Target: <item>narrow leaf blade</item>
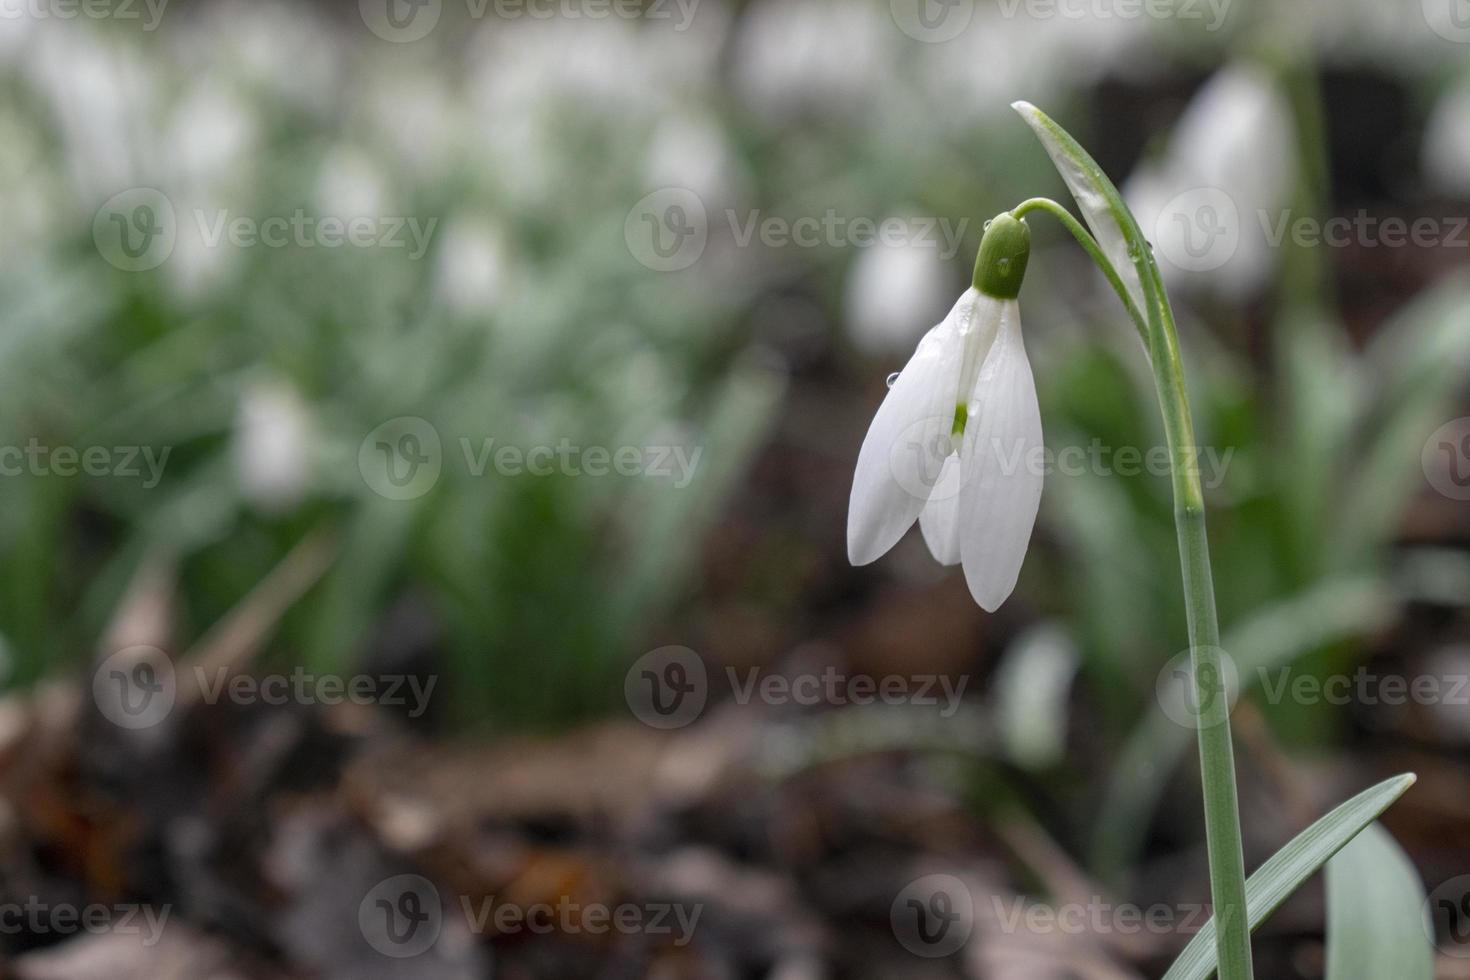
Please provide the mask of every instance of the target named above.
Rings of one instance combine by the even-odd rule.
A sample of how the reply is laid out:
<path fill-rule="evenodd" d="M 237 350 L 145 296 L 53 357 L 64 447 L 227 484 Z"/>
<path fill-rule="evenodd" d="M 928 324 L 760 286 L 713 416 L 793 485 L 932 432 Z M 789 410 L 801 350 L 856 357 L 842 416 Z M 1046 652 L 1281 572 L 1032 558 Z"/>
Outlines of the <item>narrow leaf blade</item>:
<path fill-rule="evenodd" d="M 1011 105 L 1033 129 L 1077 203 L 1088 226 L 1115 270 L 1136 310 L 1147 316 L 1146 293 L 1136 264 L 1148 245 L 1117 189 L 1094 160 L 1075 139 L 1044 113 L 1028 102 L 1019 101 Z"/>
<path fill-rule="evenodd" d="M 1300 886 L 1405 792 L 1416 781 L 1414 774 L 1403 774 L 1380 783 L 1340 805 L 1299 834 L 1264 863 L 1247 881 L 1247 913 L 1252 931 L 1267 918 Z M 1215 922 L 1212 918 L 1193 938 L 1165 975 L 1164 980 L 1207 980 L 1216 970 Z"/>

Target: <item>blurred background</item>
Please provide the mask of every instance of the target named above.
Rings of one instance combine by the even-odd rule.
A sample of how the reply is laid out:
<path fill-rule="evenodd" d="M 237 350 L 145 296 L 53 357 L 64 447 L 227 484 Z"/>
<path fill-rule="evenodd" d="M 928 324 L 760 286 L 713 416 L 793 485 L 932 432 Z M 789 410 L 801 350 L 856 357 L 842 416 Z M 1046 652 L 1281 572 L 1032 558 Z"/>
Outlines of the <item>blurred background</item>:
<path fill-rule="evenodd" d="M 913 533 L 876 565 L 850 568 L 843 543 L 853 464 L 888 378 L 967 285 L 985 219 L 1037 194 L 1072 203 L 1011 101 L 1033 101 L 1073 133 L 1126 193 L 1169 281 L 1190 377 L 1235 715 L 1248 866 L 1253 867 L 1322 812 L 1380 778 L 1412 769 L 1420 782 L 1385 818 L 1432 893 L 1440 977 L 1470 977 L 1470 413 L 1470 9 L 1463 0 L 364 0 L 352 2 L 20 0 L 0 4 L 0 665 L 0 975 L 24 978 L 1156 978 L 1209 913 L 1193 723 L 1177 669 L 1186 643 L 1170 495 L 1150 374 L 1115 298 L 1065 231 L 1040 215 L 1022 305 L 1051 459 L 1038 527 L 1015 596 L 988 616 Z M 1309 884 L 1258 935 L 1260 977 L 1322 977 L 1323 894 Z"/>

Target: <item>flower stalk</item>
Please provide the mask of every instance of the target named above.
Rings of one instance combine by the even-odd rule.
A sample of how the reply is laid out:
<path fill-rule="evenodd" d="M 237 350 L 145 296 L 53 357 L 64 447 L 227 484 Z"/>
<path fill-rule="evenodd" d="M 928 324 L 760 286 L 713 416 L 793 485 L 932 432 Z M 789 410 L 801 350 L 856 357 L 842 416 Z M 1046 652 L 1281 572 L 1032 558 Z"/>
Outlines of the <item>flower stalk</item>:
<path fill-rule="evenodd" d="M 1038 209 L 1057 217 L 1104 273 L 1133 320 L 1149 354 L 1171 462 L 1171 474 L 1193 676 L 1207 842 L 1220 980 L 1251 980 L 1252 969 L 1244 867 L 1233 746 L 1230 728 L 1230 693 L 1224 686 L 1219 646 L 1219 630 L 1209 552 L 1203 494 L 1196 462 L 1198 454 L 1174 318 L 1155 261 L 1144 250 L 1129 249 L 1145 295 L 1146 313 L 1137 309 L 1115 268 L 1091 234 L 1061 205 L 1043 197 L 1024 201 L 1011 213 L 1018 218 Z"/>

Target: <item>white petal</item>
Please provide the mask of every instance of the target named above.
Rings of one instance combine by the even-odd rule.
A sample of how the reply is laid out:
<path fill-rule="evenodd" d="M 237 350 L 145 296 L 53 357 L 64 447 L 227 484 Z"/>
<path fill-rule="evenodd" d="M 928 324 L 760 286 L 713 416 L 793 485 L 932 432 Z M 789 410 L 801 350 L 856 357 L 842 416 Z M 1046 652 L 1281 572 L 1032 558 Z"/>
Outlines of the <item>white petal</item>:
<path fill-rule="evenodd" d="M 1034 378 L 1023 346 L 1018 307 L 1014 301 L 1003 302 L 1000 330 L 977 379 L 961 451 L 962 481 L 959 509 L 962 560 L 967 582 L 976 601 L 987 611 L 994 611 L 1012 593 L 1023 561 L 1038 510 L 1042 486 L 1040 447 L 1044 446 Z"/>
<path fill-rule="evenodd" d="M 945 320 L 926 335 L 882 403 L 865 438 L 855 470 L 848 517 L 848 555 L 854 566 L 870 563 L 888 551 L 916 521 L 941 474 L 943 462 L 952 450 L 951 434 L 957 397 L 962 356 L 958 324 L 972 314 L 977 295 L 972 289 L 962 296 Z"/>
<path fill-rule="evenodd" d="M 924 539 L 935 559 L 944 565 L 951 566 L 961 562 L 961 541 L 959 531 L 959 513 L 961 474 L 960 457 L 953 453 L 945 460 L 933 494 L 920 513 L 919 522 Z"/>

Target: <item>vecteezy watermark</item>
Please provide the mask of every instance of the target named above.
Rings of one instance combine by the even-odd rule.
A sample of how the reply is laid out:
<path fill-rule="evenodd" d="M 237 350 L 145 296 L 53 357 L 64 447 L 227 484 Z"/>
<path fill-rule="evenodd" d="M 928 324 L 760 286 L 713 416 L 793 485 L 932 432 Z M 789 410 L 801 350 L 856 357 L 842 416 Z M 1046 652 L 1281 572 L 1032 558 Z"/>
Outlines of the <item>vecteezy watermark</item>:
<path fill-rule="evenodd" d="M 427 709 L 437 683 L 436 675 L 396 674 L 364 674 L 348 676 L 313 672 L 299 666 L 286 673 L 255 675 L 234 672 L 227 668 L 190 665 L 182 674 L 203 704 L 334 706 L 345 704 L 402 708 L 412 718 L 420 717 Z M 117 651 L 97 666 L 92 677 L 93 698 L 103 716 L 121 728 L 133 730 L 149 728 L 167 720 L 179 700 L 180 672 L 166 653 L 152 646 L 140 645 Z"/>
<path fill-rule="evenodd" d="M 227 668 L 208 669 L 197 665 L 189 668 L 203 703 L 213 705 L 223 702 L 239 705 L 261 704 L 279 706 L 290 704 L 332 706 L 346 704 L 403 708 L 409 718 L 419 718 L 427 709 L 438 679 L 436 675 L 398 674 L 361 674 L 348 676 L 311 672 L 299 666 L 288 672 L 259 676 L 232 672 Z"/>
<path fill-rule="evenodd" d="M 948 719 L 957 714 L 970 677 L 926 674 L 876 676 L 842 671 L 830 665 L 816 672 L 774 673 L 759 667 L 739 668 L 726 666 L 725 677 L 735 704 L 745 707 L 753 702 L 770 706 L 830 707 L 900 705 L 937 709 L 940 718 Z M 640 657 L 625 674 L 624 699 L 634 716 L 651 727 L 668 730 L 688 726 L 702 714 L 710 696 L 710 674 L 701 656 L 686 646 L 663 646 Z"/>
<path fill-rule="evenodd" d="M 743 249 L 758 245 L 766 249 L 867 248 L 872 246 L 931 248 L 946 262 L 958 253 L 969 225 L 968 217 L 953 221 L 946 217 L 872 217 L 844 215 L 831 207 L 819 215 L 775 215 L 756 210 L 725 209 L 713 225 L 701 197 L 686 188 L 662 188 L 644 196 L 629 210 L 624 223 L 624 241 L 632 257 L 653 271 L 668 272 L 689 268 L 702 257 L 712 234 L 725 235 L 731 247 Z"/>
<path fill-rule="evenodd" d="M 1156 678 L 1156 698 L 1163 712 L 1170 720 L 1183 727 L 1196 730 L 1215 726 L 1227 719 L 1240 694 L 1240 673 L 1232 657 L 1225 650 L 1215 647 L 1200 647 L 1200 670 L 1196 671 L 1196 655 L 1190 650 L 1181 651 L 1167 662 Z"/>
<path fill-rule="evenodd" d="M 1228 18 L 1234 0 L 998 0 L 994 12 L 1004 19 L 1109 21 L 1170 20 L 1202 23 L 1204 32 L 1212 33 L 1222 29 Z M 971 25 L 976 7 L 974 0 L 890 0 L 890 11 L 895 24 L 909 37 L 928 43 L 942 43 L 956 38 Z"/>
<path fill-rule="evenodd" d="M 570 20 L 604 20 L 612 18 L 669 24 L 676 33 L 689 29 L 701 0 L 552 0 L 463 0 L 465 16 L 475 21 L 491 18 L 508 21 L 565 19 Z M 444 11 L 444 0 L 359 0 L 359 10 L 364 23 L 373 34 L 388 42 L 407 43 L 423 39 L 438 26 Z"/>
<path fill-rule="evenodd" d="M 300 207 L 287 214 L 260 216 L 234 214 L 228 209 L 195 208 L 188 212 L 200 243 L 206 248 L 333 249 L 344 248 L 402 250 L 410 261 L 424 257 L 439 221 L 438 217 L 354 215 L 348 217 L 312 214 Z M 174 252 L 180 231 L 178 213 L 169 197 L 153 188 L 132 188 L 113 196 L 100 207 L 93 220 L 93 240 L 101 257 L 122 271 L 146 271 L 162 265 Z"/>
<path fill-rule="evenodd" d="M 905 491 L 922 500 L 946 500 L 962 492 L 966 482 L 987 471 L 1008 477 L 1023 473 L 1045 477 L 1115 476 L 1129 478 L 1142 475 L 1169 477 L 1176 471 L 1199 478 L 1204 489 L 1216 490 L 1223 484 L 1235 454 L 1235 447 L 1182 447 L 1176 454 L 1166 446 L 1110 446 L 1097 437 L 1085 445 L 1053 446 L 999 438 L 979 439 L 965 448 L 969 460 L 966 467 L 944 465 L 965 440 L 952 434 L 954 416 L 934 416 L 913 423 L 901 431 L 889 451 L 890 474 Z"/>
<path fill-rule="evenodd" d="M 168 904 L 157 906 L 136 903 L 90 904 L 50 903 L 32 894 L 22 901 L 0 901 L 0 935 L 13 936 L 22 934 L 36 936 L 73 935 L 79 933 L 138 936 L 143 947 L 153 947 L 159 942 L 172 909 Z"/>
<path fill-rule="evenodd" d="M 443 927 L 443 907 L 438 890 L 427 878 L 413 874 L 402 874 L 378 883 L 360 900 L 358 912 L 358 924 L 363 937 L 374 950 L 391 958 L 410 958 L 428 951 L 438 939 Z"/>
<path fill-rule="evenodd" d="M 1462 417 L 1450 421 L 1436 429 L 1425 443 L 1421 455 L 1421 464 L 1426 478 L 1432 487 L 1443 496 L 1455 500 L 1470 500 L 1470 417 Z"/>
<path fill-rule="evenodd" d="M 1470 958 L 1470 875 L 1460 875 L 1445 881 L 1431 891 L 1426 900 L 1424 917 L 1430 940 L 1435 943 L 1440 952 L 1451 957 Z"/>
<path fill-rule="evenodd" d="M 957 877 L 945 874 L 930 874 L 911 882 L 898 893 L 890 907 L 890 926 L 896 939 L 906 950 L 920 957 L 935 958 L 950 956 L 965 946 L 974 930 L 975 922 L 975 907 L 972 893 L 964 881 Z"/>
<path fill-rule="evenodd" d="M 690 486 L 703 457 L 703 447 L 674 444 L 615 447 L 577 444 L 565 437 L 554 443 L 527 445 L 504 443 L 491 436 L 461 436 L 457 441 L 458 459 L 467 475 L 476 479 L 492 475 L 505 478 L 590 477 L 648 478 L 668 481 L 677 490 Z M 377 426 L 359 445 L 358 462 L 360 473 L 370 489 L 387 499 L 406 500 L 424 496 L 437 482 L 446 462 L 438 430 L 429 422 L 419 417 L 397 417 Z"/>
<path fill-rule="evenodd" d="M 1470 44 L 1470 3 L 1465 0 L 1421 0 L 1421 8 L 1425 21 L 1434 32 L 1444 39 L 1461 44 Z"/>
<path fill-rule="evenodd" d="M 0 0 L 0 20 L 74 20 L 78 19 L 99 20 L 113 20 L 125 22 L 142 21 L 141 28 L 144 32 L 152 32 L 158 27 L 169 0 Z"/>
<path fill-rule="evenodd" d="M 130 188 L 110 197 L 96 212 L 93 223 L 93 239 L 98 252 L 107 262 L 124 271 L 133 272 L 145 271 L 158 267 L 173 253 L 177 236 L 177 220 L 172 202 L 161 192 L 152 188 Z"/>
<path fill-rule="evenodd" d="M 1303 248 L 1470 248 L 1470 216 L 1447 217 L 1375 215 L 1362 208 L 1352 215 L 1338 215 L 1324 219 L 1296 213 L 1291 209 L 1274 210 L 1256 209 L 1253 222 L 1246 220 L 1231 195 L 1219 187 L 1200 187 L 1186 190 L 1169 199 L 1155 218 L 1151 239 L 1162 258 L 1180 269 L 1195 272 L 1215 271 L 1227 265 L 1249 238 L 1264 248 L 1277 249 L 1287 244 Z"/>
<path fill-rule="evenodd" d="M 0 445 L 0 477 L 28 476 L 69 478 L 83 476 L 98 478 L 111 477 L 140 480 L 144 489 L 152 489 L 160 484 L 172 447 L 132 446 L 48 446 L 33 436 L 23 445 Z"/>
<path fill-rule="evenodd" d="M 172 660 L 162 651 L 149 645 L 135 645 L 115 652 L 101 662 L 93 672 L 92 687 L 94 701 L 103 716 L 121 729 L 135 730 L 150 728 L 165 720 L 171 713 L 177 700 L 177 680 Z"/>
<path fill-rule="evenodd" d="M 1320 705 L 1344 706 L 1353 705 L 1398 707 L 1412 704 L 1422 706 L 1470 706 L 1470 673 L 1379 674 L 1362 665 L 1351 673 L 1321 675 L 1298 672 L 1288 665 L 1274 669 L 1258 668 L 1258 680 L 1264 699 L 1271 704 Z"/>
<path fill-rule="evenodd" d="M 1176 904 L 1157 903 L 1147 906 L 1117 902 L 1096 895 L 1083 902 L 1068 902 L 1056 905 L 1035 902 L 1020 896 L 1007 899 L 1000 895 L 990 897 L 996 925 L 1004 934 L 1121 935 L 1194 935 L 1211 919 L 1211 908 L 1204 904 Z"/>
<path fill-rule="evenodd" d="M 358 904 L 359 927 L 368 944 L 382 954 L 397 959 L 420 955 L 432 948 L 443 931 L 446 913 L 457 910 L 472 935 L 610 935 L 667 937 L 676 948 L 691 943 L 704 907 L 700 904 L 654 902 L 609 904 L 578 901 L 564 894 L 551 901 L 524 903 L 499 900 L 496 896 L 459 896 L 457 907 L 447 910 L 435 885 L 423 876 L 403 873 L 375 885 Z"/>

